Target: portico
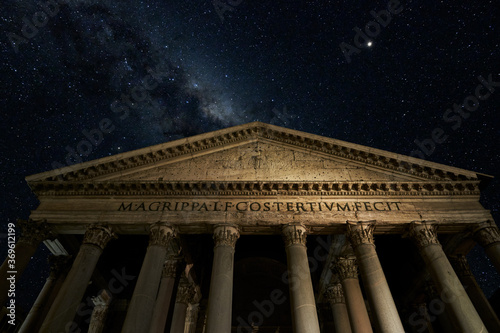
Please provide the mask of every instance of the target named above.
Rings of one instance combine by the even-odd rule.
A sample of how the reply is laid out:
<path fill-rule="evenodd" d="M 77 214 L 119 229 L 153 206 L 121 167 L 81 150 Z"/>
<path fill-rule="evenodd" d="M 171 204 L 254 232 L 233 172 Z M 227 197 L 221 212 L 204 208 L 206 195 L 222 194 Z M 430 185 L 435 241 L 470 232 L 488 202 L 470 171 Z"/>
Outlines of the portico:
<path fill-rule="evenodd" d="M 75 257 L 61 290 L 43 289 L 44 300 L 54 293 L 47 318 L 38 329 L 49 332 L 63 331 L 69 327 L 88 328 L 93 308 L 92 325 L 106 332 L 162 332 L 169 328 L 176 332 L 196 333 L 267 332 L 319 333 L 334 330 L 346 332 L 404 332 L 414 327 L 405 313 L 421 302 L 425 283 L 434 283 L 444 305 L 453 315 L 461 329 L 486 329 L 481 318 L 488 318 L 488 326 L 499 321 L 483 296 L 480 306 L 490 311 L 483 317 L 470 299 L 446 257 L 467 254 L 478 241 L 496 265 L 500 260 L 498 229 L 489 213 L 479 202 L 480 184 L 488 182 L 489 177 L 475 172 L 262 123 L 254 122 L 75 165 L 27 177 L 28 184 L 41 202 L 26 224 L 43 226 L 29 249 L 50 238 Z M 104 288 L 108 296 L 98 312 L 86 299 L 99 296 Z M 30 318 L 32 326 L 36 323 L 37 310 Z"/>

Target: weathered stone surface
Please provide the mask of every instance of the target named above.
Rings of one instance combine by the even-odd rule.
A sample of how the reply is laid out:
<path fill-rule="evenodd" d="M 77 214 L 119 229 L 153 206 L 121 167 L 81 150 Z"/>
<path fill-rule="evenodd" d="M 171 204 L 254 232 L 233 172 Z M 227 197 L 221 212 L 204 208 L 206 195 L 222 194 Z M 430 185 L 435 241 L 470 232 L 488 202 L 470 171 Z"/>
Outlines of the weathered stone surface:
<path fill-rule="evenodd" d="M 158 222 L 168 223 L 177 227 L 179 233 L 211 233 L 215 224 L 239 224 L 241 234 L 280 234 L 282 221 L 301 223 L 313 233 L 340 233 L 344 231 L 345 220 L 376 220 L 378 234 L 403 232 L 407 224 L 413 221 L 432 220 L 439 224 L 439 232 L 457 232 L 483 221 L 491 219 L 491 214 L 479 204 L 479 176 L 473 172 L 328 138 L 256 122 L 150 147 L 27 177 L 28 182 L 40 200 L 40 206 L 30 215 L 33 220 L 45 220 L 59 233 L 83 233 L 88 223 L 108 223 L 116 233 L 131 234 L 148 234 L 147 225 Z"/>

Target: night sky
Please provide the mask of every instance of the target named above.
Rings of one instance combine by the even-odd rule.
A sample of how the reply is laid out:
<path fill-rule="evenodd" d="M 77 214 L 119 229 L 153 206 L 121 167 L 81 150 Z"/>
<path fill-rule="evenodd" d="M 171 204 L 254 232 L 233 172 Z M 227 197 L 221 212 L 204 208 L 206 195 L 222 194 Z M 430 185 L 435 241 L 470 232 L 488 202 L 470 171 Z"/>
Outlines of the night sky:
<path fill-rule="evenodd" d="M 500 7 L 496 1 L 324 1 L 258 1 L 236 0 L 196 1 L 62 1 L 50 0 L 35 1 L 3 0 L 0 6 L 1 57 L 0 76 L 2 119 L 0 123 L 1 177 L 1 232 L 5 232 L 7 223 L 20 218 L 26 219 L 38 203 L 24 180 L 26 176 L 81 161 L 86 161 L 256 120 L 429 160 L 496 176 L 483 194 L 482 203 L 499 222 L 500 178 L 500 51 Z M 46 258 L 48 251 L 42 246 L 21 283 L 22 294 L 17 301 L 28 308 L 47 276 Z M 489 297 L 500 285 L 500 278 L 480 248 L 476 247 L 468 257 L 476 278 Z M 80 145 L 80 157 L 65 159 L 69 151 L 77 150 L 86 133 L 97 128 L 102 121 L 111 123 L 112 132 L 103 134 L 103 141 L 90 147 Z M 429 144 L 432 133 L 439 128 L 444 142 Z M 5 238 L 0 238 L 2 260 L 6 254 Z M 143 88 L 148 73 L 154 77 L 147 89 Z M 421 142 L 427 142 L 426 150 L 418 147 Z M 487 87 L 475 91 L 482 81 Z"/>

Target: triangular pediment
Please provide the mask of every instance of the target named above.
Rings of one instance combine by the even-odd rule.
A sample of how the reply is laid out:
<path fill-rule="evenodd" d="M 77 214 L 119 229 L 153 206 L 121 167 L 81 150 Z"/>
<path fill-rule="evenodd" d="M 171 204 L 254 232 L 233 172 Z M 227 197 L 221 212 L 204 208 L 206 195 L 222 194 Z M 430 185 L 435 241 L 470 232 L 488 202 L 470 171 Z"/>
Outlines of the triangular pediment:
<path fill-rule="evenodd" d="M 188 181 L 264 181 L 339 182 L 399 182 L 477 180 L 477 173 L 398 154 L 258 122 L 254 122 L 162 144 L 50 171 L 27 177 L 27 181 L 31 184 L 63 181 L 74 182 Z"/>
<path fill-rule="evenodd" d="M 236 146 L 190 157 L 179 161 L 166 161 L 146 170 L 141 170 L 125 175 L 117 175 L 106 180 L 133 181 L 265 181 L 333 181 L 337 182 L 366 181 L 386 182 L 391 181 L 414 181 L 419 178 L 410 175 L 394 173 L 383 169 L 369 166 L 359 162 L 313 151 L 297 146 L 285 145 L 281 143 L 261 138 L 242 142 Z"/>

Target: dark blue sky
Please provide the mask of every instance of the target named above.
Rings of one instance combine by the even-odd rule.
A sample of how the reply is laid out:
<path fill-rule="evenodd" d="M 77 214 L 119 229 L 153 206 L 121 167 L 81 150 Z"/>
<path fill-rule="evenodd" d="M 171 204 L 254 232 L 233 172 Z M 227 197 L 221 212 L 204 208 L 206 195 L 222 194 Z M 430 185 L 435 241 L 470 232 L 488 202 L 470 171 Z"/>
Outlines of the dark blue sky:
<path fill-rule="evenodd" d="M 484 98 L 474 104 L 475 90 L 481 77 L 500 82 L 500 57 L 499 8 L 495 1 L 458 2 L 454 1 L 357 1 L 267 1 L 263 3 L 245 0 L 195 1 L 41 1 L 48 15 L 41 14 L 42 6 L 36 2 L 5 0 L 0 6 L 1 53 L 0 80 L 2 91 L 0 97 L 4 118 L 0 125 L 2 226 L 18 218 L 26 218 L 37 203 L 24 180 L 25 176 L 66 164 L 67 151 L 81 151 L 81 160 L 85 161 L 229 126 L 258 120 L 407 155 L 420 148 L 415 143 L 431 138 L 433 131 L 438 128 L 447 139 L 422 155 L 428 160 L 498 176 L 500 132 L 500 84 L 491 83 L 489 93 L 483 88 L 480 93 Z M 472 253 L 474 274 L 490 296 L 500 285 L 500 278 L 491 265 L 477 249 Z M 484 193 L 483 204 L 499 219 L 500 183 L 495 179 Z M 103 120 L 113 130 L 104 134 L 102 141 L 91 147 L 78 146 L 87 133 L 98 127 Z M 139 89 L 147 74 L 154 74 L 157 82 L 148 89 Z M 29 278 L 24 284 L 38 286 L 46 277 L 37 275 Z M 45 252 L 34 257 L 37 265 L 45 260 Z M 460 107 L 466 100 L 470 111 Z M 352 51 L 347 57 L 341 47 Z"/>

